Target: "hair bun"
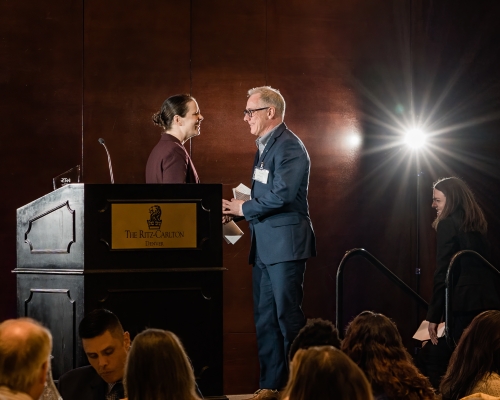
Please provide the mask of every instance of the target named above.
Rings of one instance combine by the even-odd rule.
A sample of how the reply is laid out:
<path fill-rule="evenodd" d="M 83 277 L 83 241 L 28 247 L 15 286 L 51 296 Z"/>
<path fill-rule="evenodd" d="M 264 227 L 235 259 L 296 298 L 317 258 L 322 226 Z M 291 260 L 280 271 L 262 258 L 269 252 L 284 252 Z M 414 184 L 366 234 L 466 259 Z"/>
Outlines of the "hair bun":
<path fill-rule="evenodd" d="M 155 124 L 155 125 L 163 127 L 164 125 L 163 120 L 161 115 L 161 111 L 156 113 L 152 116 L 153 123 Z"/>

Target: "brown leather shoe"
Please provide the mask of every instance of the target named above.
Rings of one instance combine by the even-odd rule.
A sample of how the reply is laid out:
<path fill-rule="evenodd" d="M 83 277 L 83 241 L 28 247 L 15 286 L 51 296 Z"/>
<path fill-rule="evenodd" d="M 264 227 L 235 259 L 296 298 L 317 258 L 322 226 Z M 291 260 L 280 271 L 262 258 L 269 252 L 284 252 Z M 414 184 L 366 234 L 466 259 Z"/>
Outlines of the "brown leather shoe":
<path fill-rule="evenodd" d="M 253 397 L 252 397 L 246 400 L 279 400 L 280 398 L 278 390 L 268 389 L 259 389 L 254 393 Z"/>

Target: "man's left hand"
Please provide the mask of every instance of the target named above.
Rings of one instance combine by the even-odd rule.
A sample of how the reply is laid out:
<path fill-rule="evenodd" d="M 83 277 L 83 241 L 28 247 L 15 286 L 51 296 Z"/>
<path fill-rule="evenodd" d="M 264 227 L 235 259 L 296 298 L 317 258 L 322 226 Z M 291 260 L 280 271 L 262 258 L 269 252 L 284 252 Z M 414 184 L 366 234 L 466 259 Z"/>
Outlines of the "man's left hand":
<path fill-rule="evenodd" d="M 243 216 L 242 205 L 244 201 L 232 198 L 231 201 L 226 200 L 222 200 L 223 206 L 223 214 L 225 215 L 238 216 Z"/>

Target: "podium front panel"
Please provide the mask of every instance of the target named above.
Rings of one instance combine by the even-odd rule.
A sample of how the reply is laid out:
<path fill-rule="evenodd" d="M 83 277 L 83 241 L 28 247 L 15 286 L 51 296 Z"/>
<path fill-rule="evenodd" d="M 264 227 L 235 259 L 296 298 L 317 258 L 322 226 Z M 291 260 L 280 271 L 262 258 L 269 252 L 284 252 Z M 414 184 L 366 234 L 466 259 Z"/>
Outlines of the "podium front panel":
<path fill-rule="evenodd" d="M 18 315 L 31 317 L 41 322 L 51 330 L 54 338 L 53 367 L 55 380 L 68 370 L 88 363 L 77 333 L 79 323 L 84 316 L 96 308 L 107 308 L 117 314 L 126 329 L 131 331 L 132 336 L 149 327 L 171 330 L 181 338 L 192 360 L 199 385 L 205 395 L 222 395 L 222 286 L 224 269 L 222 263 L 222 184 L 160 184 L 128 185 L 70 184 L 54 191 L 22 207 L 17 210 L 17 277 Z"/>

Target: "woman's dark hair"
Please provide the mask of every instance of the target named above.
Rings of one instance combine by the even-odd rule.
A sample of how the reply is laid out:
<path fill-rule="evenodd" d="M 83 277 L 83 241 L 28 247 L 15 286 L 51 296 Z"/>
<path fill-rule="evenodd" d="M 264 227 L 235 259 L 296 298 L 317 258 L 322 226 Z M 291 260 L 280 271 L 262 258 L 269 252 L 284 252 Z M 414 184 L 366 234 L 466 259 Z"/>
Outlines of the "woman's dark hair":
<path fill-rule="evenodd" d="M 347 328 L 346 335 L 342 342 L 341 349 L 362 369 L 371 385 L 374 395 L 384 394 L 390 399 L 434 399 L 434 391 L 428 379 L 423 376 L 413 364 L 411 357 L 403 345 L 401 337 L 394 323 L 386 316 L 368 311 L 364 311 L 354 318 Z"/>
<path fill-rule="evenodd" d="M 136 336 L 134 340 L 126 362 L 124 378 L 124 384 L 128 400 L 193 400 L 198 398 L 195 391 L 195 378 L 189 360 L 179 339 L 172 332 L 156 329 L 147 329 Z"/>
<path fill-rule="evenodd" d="M 292 343 L 289 355 L 289 359 L 292 360 L 294 356 L 299 349 L 304 349 L 315 346 L 320 346 L 329 345 L 340 349 L 341 343 L 338 330 L 330 321 L 317 318 L 308 320 L 305 326 L 301 329 Z"/>
<path fill-rule="evenodd" d="M 486 235 L 487 229 L 487 223 L 481 209 L 477 203 L 471 190 L 464 181 L 456 177 L 449 177 L 440 179 L 434 183 L 433 188 L 442 192 L 446 198 L 446 202 L 443 210 L 434 221 L 432 225 L 436 231 L 440 221 L 457 211 L 463 212 L 463 220 L 461 228 L 462 232 L 479 232 Z"/>
<path fill-rule="evenodd" d="M 319 346 L 306 349 L 299 349 L 296 353 L 291 364 L 289 380 L 281 398 L 287 398 L 291 400 L 329 400 L 333 399 L 342 400 L 372 400 L 372 395 L 370 385 L 360 368 L 343 353 L 339 350 L 331 346 Z"/>
<path fill-rule="evenodd" d="M 179 94 L 170 97 L 165 100 L 162 105 L 160 111 L 154 114 L 152 118 L 154 124 L 160 126 L 166 131 L 170 129 L 172 125 L 173 119 L 175 115 L 179 115 L 181 117 L 185 117 L 188 110 L 188 103 L 195 100 L 195 98 L 187 94 Z"/>
<path fill-rule="evenodd" d="M 500 311 L 494 310 L 490 310 L 482 313 L 475 317 L 467 329 L 465 330 L 460 339 L 457 347 L 453 353 L 445 375 L 441 383 L 440 388 L 441 393 L 444 400 L 459 399 L 470 394 L 479 381 L 489 376 L 493 372 L 500 373 Z"/>

